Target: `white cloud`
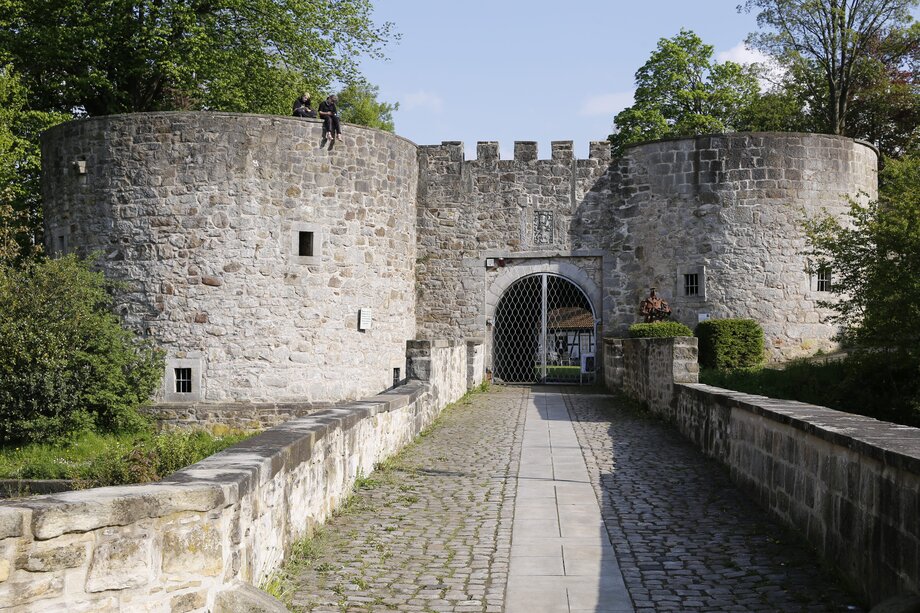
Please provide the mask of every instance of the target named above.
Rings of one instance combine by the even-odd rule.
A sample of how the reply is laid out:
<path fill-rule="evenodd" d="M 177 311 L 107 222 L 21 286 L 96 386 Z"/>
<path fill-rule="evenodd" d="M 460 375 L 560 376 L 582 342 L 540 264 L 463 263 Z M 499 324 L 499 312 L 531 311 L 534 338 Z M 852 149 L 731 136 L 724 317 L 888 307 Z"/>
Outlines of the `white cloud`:
<path fill-rule="evenodd" d="M 757 50 L 747 47 L 744 42 L 740 42 L 734 47 L 728 50 L 717 53 L 716 59 L 719 63 L 730 61 L 740 64 L 765 63 L 770 60 L 769 56 Z"/>
<path fill-rule="evenodd" d="M 580 115 L 585 116 L 610 116 L 614 115 L 625 108 L 633 104 L 633 91 L 627 92 L 619 92 L 593 95 L 588 97 L 582 104 L 580 111 Z"/>
<path fill-rule="evenodd" d="M 400 105 L 400 110 L 411 111 L 422 110 L 437 114 L 443 112 L 444 101 L 438 94 L 421 90 L 419 91 L 407 94 L 402 99 Z"/>
<path fill-rule="evenodd" d="M 760 65 L 760 71 L 758 80 L 762 91 L 768 91 L 783 80 L 786 74 L 786 70 L 771 57 L 757 50 L 751 49 L 742 42 L 727 51 L 717 53 L 716 58 L 718 62 L 731 61 L 740 64 L 749 64 L 756 63 Z"/>

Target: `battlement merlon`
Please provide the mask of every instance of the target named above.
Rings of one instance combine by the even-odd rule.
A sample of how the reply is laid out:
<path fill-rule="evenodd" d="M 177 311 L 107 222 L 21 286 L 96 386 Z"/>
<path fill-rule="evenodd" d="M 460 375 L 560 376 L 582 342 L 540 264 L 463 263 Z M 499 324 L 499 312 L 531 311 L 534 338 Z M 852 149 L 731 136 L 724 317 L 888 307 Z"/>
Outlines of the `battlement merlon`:
<path fill-rule="evenodd" d="M 426 145 L 418 147 L 426 152 L 429 160 L 437 160 L 448 163 L 477 162 L 483 164 L 513 161 L 501 159 L 498 141 L 477 141 L 477 154 L 475 159 L 466 160 L 463 141 L 444 141 L 439 145 Z M 560 162 L 570 162 L 574 160 L 573 141 L 551 141 L 551 158 L 547 160 L 540 160 L 538 154 L 538 145 L 536 141 L 514 141 L 513 162 L 541 162 L 545 161 Z M 590 141 L 589 146 L 589 154 L 588 159 L 595 159 L 604 162 L 611 161 L 610 143 L 606 141 Z"/>

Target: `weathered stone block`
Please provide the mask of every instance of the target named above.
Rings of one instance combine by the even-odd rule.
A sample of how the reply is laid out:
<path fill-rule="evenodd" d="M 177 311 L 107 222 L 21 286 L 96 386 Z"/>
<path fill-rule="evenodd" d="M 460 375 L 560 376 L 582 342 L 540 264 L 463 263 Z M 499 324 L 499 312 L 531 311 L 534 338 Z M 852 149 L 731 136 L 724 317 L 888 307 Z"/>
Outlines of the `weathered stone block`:
<path fill-rule="evenodd" d="M 21 536 L 23 533 L 23 528 L 27 510 L 9 507 L 0 507 L 0 540 L 11 537 Z"/>
<path fill-rule="evenodd" d="M 287 613 L 287 608 L 280 602 L 268 594 L 250 585 L 239 583 L 230 588 L 221 592 L 217 595 L 213 613 Z"/>
<path fill-rule="evenodd" d="M 94 550 L 85 586 L 86 591 L 91 593 L 112 590 L 121 590 L 146 585 L 150 579 L 151 561 L 151 549 L 149 540 L 144 536 L 128 537 L 98 543 Z"/>
<path fill-rule="evenodd" d="M 163 572 L 174 574 L 192 573 L 210 576 L 218 576 L 223 569 L 223 547 L 220 533 L 214 526 L 207 524 L 198 524 L 191 526 L 184 526 L 169 530 L 163 534 L 162 549 L 162 568 Z"/>
<path fill-rule="evenodd" d="M 33 572 L 46 572 L 81 566 L 86 560 L 86 545 L 81 543 L 60 547 L 49 548 L 40 542 L 34 544 L 32 550 L 18 558 L 16 562 L 17 568 Z"/>
<path fill-rule="evenodd" d="M 207 599 L 207 591 L 198 591 L 177 595 L 172 597 L 170 603 L 171 609 L 171 613 L 186 613 L 193 610 L 202 608 L 206 605 Z"/>
<path fill-rule="evenodd" d="M 0 603 L 7 606 L 14 607 L 30 603 L 42 599 L 59 596 L 63 593 L 64 584 L 63 575 L 50 573 L 36 576 L 24 573 L 15 578 L 0 584 Z"/>
<path fill-rule="evenodd" d="M 132 487 L 127 491 L 123 488 L 112 487 L 68 492 L 56 496 L 54 500 L 25 501 L 19 504 L 32 509 L 32 532 L 36 539 L 47 540 L 68 532 L 85 532 L 106 526 L 124 526 L 146 518 L 156 517 L 182 511 L 206 511 L 222 505 L 224 498 L 221 488 L 202 485 L 191 487 L 174 487 L 154 484 Z"/>

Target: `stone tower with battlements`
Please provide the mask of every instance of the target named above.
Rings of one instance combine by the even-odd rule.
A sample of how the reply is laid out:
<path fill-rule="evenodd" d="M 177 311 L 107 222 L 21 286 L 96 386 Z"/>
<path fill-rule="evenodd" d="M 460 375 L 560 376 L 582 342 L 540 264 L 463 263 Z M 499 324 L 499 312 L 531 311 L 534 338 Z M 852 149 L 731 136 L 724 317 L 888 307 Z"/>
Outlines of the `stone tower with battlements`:
<path fill-rule="evenodd" d="M 339 401 L 376 393 L 404 373 L 406 340 L 418 338 L 491 338 L 492 317 L 503 294 L 518 280 L 537 273 L 553 273 L 574 283 L 591 303 L 599 335 L 620 335 L 638 319 L 638 303 L 652 285 L 671 303 L 677 319 L 692 326 L 705 317 L 751 317 L 764 326 L 771 355 L 778 360 L 831 347 L 835 330 L 816 301 L 827 297 L 817 272 L 804 256 L 803 220 L 824 210 L 842 215 L 849 197 L 875 198 L 878 156 L 872 147 L 845 137 L 778 133 L 714 135 L 661 141 L 630 147 L 622 158 L 611 160 L 606 142 L 591 143 L 589 159 L 575 159 L 571 142 L 554 142 L 548 159 L 540 159 L 535 142 L 515 142 L 514 159 L 500 160 L 496 142 L 478 143 L 476 160 L 465 160 L 461 142 L 421 147 L 389 133 L 347 125 L 346 140 L 331 151 L 320 147 L 320 123 L 311 120 L 238 114 L 181 112 L 101 117 L 60 125 L 44 134 L 42 152 L 47 246 L 50 252 L 99 253 L 99 266 L 126 285 L 117 302 L 128 325 L 156 340 L 167 352 L 167 377 L 159 401 Z M 176 378 L 190 376 L 195 393 L 176 397 Z"/>

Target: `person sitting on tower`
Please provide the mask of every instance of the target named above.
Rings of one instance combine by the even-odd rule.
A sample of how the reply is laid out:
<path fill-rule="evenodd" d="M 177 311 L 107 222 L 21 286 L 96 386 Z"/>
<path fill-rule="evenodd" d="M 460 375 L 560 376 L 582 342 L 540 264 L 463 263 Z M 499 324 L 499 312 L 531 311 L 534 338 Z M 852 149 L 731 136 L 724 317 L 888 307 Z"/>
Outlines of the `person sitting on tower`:
<path fill-rule="evenodd" d="M 323 119 L 323 140 L 330 140 L 330 150 L 336 140 L 341 134 L 340 122 L 337 107 L 337 103 L 338 99 L 336 95 L 330 95 L 318 106 L 319 117 Z"/>
<path fill-rule="evenodd" d="M 316 118 L 316 113 L 310 106 L 311 95 L 307 92 L 304 92 L 302 96 L 296 99 L 293 105 L 293 110 L 292 115 L 297 117 L 308 118 Z"/>
<path fill-rule="evenodd" d="M 651 323 L 657 321 L 661 321 L 669 319 L 672 311 L 667 302 L 657 296 L 655 287 L 651 287 L 649 296 L 640 303 L 640 313 L 645 317 L 645 323 Z"/>

